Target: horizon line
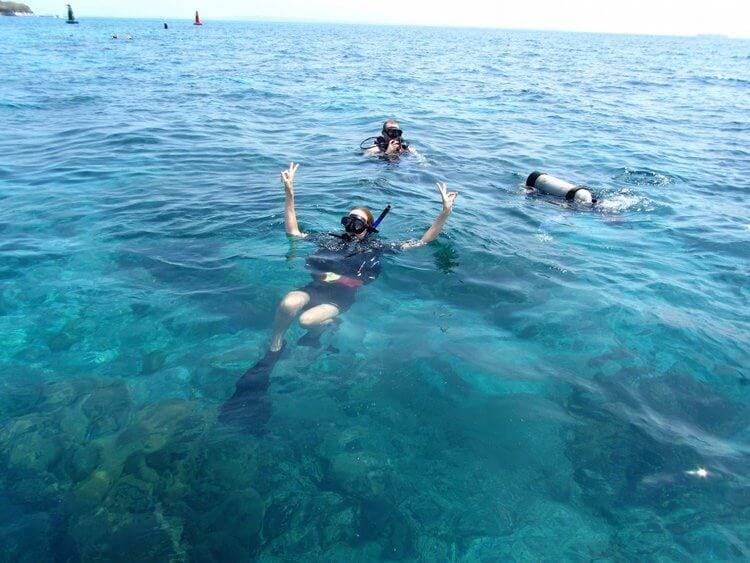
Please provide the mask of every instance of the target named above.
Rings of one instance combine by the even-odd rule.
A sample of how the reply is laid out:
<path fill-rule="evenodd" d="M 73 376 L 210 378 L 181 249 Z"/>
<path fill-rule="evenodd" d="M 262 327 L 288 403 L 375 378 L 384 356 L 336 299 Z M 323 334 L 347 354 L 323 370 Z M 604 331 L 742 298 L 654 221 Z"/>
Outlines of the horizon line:
<path fill-rule="evenodd" d="M 750 35 L 745 36 L 720 33 L 688 33 L 684 34 L 668 33 L 654 33 L 615 31 L 569 30 L 571 29 L 543 28 L 502 27 L 491 26 L 448 24 L 376 22 L 367 22 L 359 20 L 290 19 L 272 17 L 234 16 L 225 16 L 210 20 L 203 20 L 204 26 L 207 22 L 287 23 L 285 24 L 316 24 L 366 26 L 430 28 L 447 29 L 467 29 L 509 31 L 539 31 L 561 33 L 571 33 L 655 37 L 676 37 L 687 38 L 710 37 L 745 40 L 750 39 Z M 133 16 L 84 16 L 87 19 L 101 19 L 146 20 L 163 21 L 167 20 L 191 22 L 193 17 Z M 34 13 L 32 17 L 46 18 L 53 17 L 62 17 L 56 14 L 38 14 Z M 82 16 L 78 14 L 76 19 L 81 20 Z"/>

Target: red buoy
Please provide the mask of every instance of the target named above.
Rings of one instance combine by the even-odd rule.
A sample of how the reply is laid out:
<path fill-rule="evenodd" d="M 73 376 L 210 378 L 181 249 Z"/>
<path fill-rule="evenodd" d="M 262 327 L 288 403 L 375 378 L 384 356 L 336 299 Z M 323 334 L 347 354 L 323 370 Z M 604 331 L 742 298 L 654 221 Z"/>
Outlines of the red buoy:
<path fill-rule="evenodd" d="M 195 18 L 194 25 L 198 26 L 202 25 L 202 22 L 200 20 L 198 11 L 196 10 L 195 14 Z"/>

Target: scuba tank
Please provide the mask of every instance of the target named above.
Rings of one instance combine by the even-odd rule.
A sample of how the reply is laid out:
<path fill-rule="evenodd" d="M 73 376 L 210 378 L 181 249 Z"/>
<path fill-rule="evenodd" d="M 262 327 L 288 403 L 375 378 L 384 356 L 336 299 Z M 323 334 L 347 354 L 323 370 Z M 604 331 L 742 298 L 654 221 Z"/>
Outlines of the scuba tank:
<path fill-rule="evenodd" d="M 569 201 L 574 201 L 580 203 L 593 204 L 597 202 L 589 188 L 582 186 L 578 186 L 566 181 L 545 173 L 535 171 L 530 174 L 526 181 L 526 187 L 535 189 L 541 193 L 563 198 Z"/>

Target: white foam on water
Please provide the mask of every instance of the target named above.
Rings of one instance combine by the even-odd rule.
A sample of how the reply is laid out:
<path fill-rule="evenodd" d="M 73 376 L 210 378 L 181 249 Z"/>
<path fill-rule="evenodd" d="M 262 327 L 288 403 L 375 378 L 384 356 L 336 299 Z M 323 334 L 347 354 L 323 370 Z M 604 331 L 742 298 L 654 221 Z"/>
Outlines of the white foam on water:
<path fill-rule="evenodd" d="M 597 204 L 599 209 L 605 212 L 612 213 L 620 213 L 633 210 L 651 210 L 650 202 L 647 198 L 627 193 L 619 193 L 619 194 L 599 200 Z"/>

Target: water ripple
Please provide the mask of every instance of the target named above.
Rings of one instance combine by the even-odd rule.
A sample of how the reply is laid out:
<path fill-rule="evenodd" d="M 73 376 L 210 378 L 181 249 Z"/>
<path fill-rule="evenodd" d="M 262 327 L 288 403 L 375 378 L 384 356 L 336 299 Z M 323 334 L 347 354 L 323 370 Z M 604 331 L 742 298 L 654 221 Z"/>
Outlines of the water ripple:
<path fill-rule="evenodd" d="M 0 18 L 4 72 L 0 87 L 0 335 L 0 534 L 8 560 L 110 560 L 127 553 L 136 560 L 314 559 L 319 560 L 554 560 L 748 559 L 750 437 L 748 427 L 750 201 L 747 191 L 749 114 L 746 42 L 719 38 L 632 37 L 566 33 L 207 21 L 203 28 L 144 20 L 85 20 L 77 27 L 46 18 Z M 312 243 L 289 240 L 283 233 L 283 193 L 278 172 L 292 160 L 301 163 L 295 200 L 304 230 L 336 231 L 341 215 L 353 205 L 394 206 L 379 235 L 389 241 L 417 240 L 440 210 L 434 182 L 445 181 L 461 193 L 443 236 L 426 247 L 386 257 L 380 279 L 364 288 L 319 351 L 297 344 L 301 329 L 293 326 L 264 398 L 250 414 L 268 418 L 265 436 L 217 423 L 220 409 L 247 368 L 264 355 L 279 298 L 310 280 L 304 264 Z M 593 188 L 601 202 L 592 209 L 524 193 L 525 177 L 536 168 Z M 391 116 L 398 118 L 417 153 L 394 162 L 361 158 L 357 147 Z M 405 47 L 395 56 L 383 56 L 392 41 Z M 133 41 L 112 41 L 113 32 L 133 34 Z"/>

